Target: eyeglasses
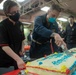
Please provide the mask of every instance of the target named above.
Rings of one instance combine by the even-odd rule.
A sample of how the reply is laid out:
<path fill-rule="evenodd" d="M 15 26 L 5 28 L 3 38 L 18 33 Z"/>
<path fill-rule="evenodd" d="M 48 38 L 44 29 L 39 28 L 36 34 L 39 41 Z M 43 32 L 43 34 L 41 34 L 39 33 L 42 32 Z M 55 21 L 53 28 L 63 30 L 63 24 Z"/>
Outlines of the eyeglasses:
<path fill-rule="evenodd" d="M 16 13 L 20 13 L 20 11 L 18 10 L 16 11 L 11 12 L 7 15 L 15 15 Z"/>

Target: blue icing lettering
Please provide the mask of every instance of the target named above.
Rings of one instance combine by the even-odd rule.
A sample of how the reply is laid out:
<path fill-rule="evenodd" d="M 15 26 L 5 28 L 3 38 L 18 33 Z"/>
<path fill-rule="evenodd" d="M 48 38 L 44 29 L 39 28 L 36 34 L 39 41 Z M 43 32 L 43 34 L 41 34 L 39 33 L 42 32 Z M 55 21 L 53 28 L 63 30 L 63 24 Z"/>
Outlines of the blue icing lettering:
<path fill-rule="evenodd" d="M 37 60 L 37 62 L 46 60 L 47 59 L 49 58 L 47 57 L 45 58 L 44 58 Z"/>
<path fill-rule="evenodd" d="M 55 61 L 52 62 L 55 66 L 57 62 Z"/>
<path fill-rule="evenodd" d="M 74 64 L 76 65 L 76 60 Z"/>
<path fill-rule="evenodd" d="M 74 63 L 70 68 L 71 71 L 75 65 L 76 67 L 76 60 Z"/>
<path fill-rule="evenodd" d="M 44 58 L 37 60 L 37 62 L 47 60 L 45 59 L 57 58 L 61 57 L 63 54 L 61 53 L 57 54 L 55 54 L 48 56 L 45 58 Z"/>
<path fill-rule="evenodd" d="M 58 60 L 57 62 L 58 64 L 61 63 L 61 60 Z"/>
<path fill-rule="evenodd" d="M 51 62 L 55 65 L 58 65 L 64 61 L 65 61 L 70 57 L 72 56 L 66 55 L 65 56 L 58 60 Z"/>
<path fill-rule="evenodd" d="M 48 59 L 50 59 L 54 57 L 55 58 L 61 57 L 63 54 L 61 53 L 62 54 L 58 53 L 60 54 L 54 54 L 53 57 L 48 57 Z"/>
<path fill-rule="evenodd" d="M 76 75 L 76 71 L 75 70 L 72 74 L 72 75 Z"/>
<path fill-rule="evenodd" d="M 58 54 L 54 57 L 56 58 L 60 57 L 64 54 Z"/>
<path fill-rule="evenodd" d="M 61 63 L 61 60 L 59 60 L 51 62 L 55 65 L 57 65 Z"/>

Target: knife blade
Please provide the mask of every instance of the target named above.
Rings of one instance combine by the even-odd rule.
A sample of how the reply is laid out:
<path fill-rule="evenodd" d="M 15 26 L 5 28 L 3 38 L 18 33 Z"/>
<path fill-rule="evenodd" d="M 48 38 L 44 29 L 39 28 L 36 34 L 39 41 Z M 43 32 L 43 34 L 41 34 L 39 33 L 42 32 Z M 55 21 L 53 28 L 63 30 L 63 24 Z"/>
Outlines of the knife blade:
<path fill-rule="evenodd" d="M 64 45 L 61 45 L 62 50 L 65 54 L 70 55 L 72 55 L 72 53 L 68 51 L 69 50 L 65 48 Z"/>

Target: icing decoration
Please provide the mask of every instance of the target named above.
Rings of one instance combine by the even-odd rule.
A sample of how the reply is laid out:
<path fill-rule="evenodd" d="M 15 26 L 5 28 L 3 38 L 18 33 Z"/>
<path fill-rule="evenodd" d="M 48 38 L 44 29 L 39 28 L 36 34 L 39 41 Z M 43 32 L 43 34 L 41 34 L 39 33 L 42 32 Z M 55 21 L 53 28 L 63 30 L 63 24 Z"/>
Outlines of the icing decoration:
<path fill-rule="evenodd" d="M 28 70 L 25 70 L 26 75 L 28 72 Z"/>
<path fill-rule="evenodd" d="M 26 67 L 37 68 L 43 70 L 54 72 L 56 72 L 61 73 L 61 72 L 62 71 L 51 70 L 43 68 L 38 67 L 28 66 Z M 67 74 L 64 72 L 63 71 L 62 74 Z"/>
<path fill-rule="evenodd" d="M 28 65 L 32 62 L 27 62 L 27 66 Z"/>
<path fill-rule="evenodd" d="M 26 64 L 24 64 L 25 70 L 26 68 Z"/>
<path fill-rule="evenodd" d="M 68 70 L 67 68 L 66 73 L 68 75 L 70 72 L 69 68 Z"/>
<path fill-rule="evenodd" d="M 53 58 L 54 56 L 54 58 L 58 58 L 62 56 L 64 54 L 54 54 Z M 50 58 L 50 57 L 49 56 L 49 58 Z"/>
<path fill-rule="evenodd" d="M 61 72 L 66 72 L 67 68 L 65 65 L 62 65 L 61 68 Z"/>
<path fill-rule="evenodd" d="M 56 51 L 54 54 L 58 54 Z"/>
<path fill-rule="evenodd" d="M 42 58 L 36 61 L 38 62 L 46 60 L 46 59 L 57 58 L 61 57 L 63 54 L 62 53 L 60 54 L 53 54 L 50 56 L 45 57 L 47 58 Z"/>
<path fill-rule="evenodd" d="M 39 65 L 42 65 L 44 63 L 40 62 L 39 61 Z"/>
<path fill-rule="evenodd" d="M 72 75 L 76 75 L 76 71 L 75 70 L 72 74 Z"/>
<path fill-rule="evenodd" d="M 69 69 L 72 70 L 73 67 L 76 66 L 76 60 L 74 63 Z"/>
<path fill-rule="evenodd" d="M 65 56 L 58 60 L 51 62 L 55 65 L 58 65 L 69 58 L 70 56 L 71 58 L 71 54 L 69 57 L 69 55 L 65 55 Z"/>
<path fill-rule="evenodd" d="M 28 72 L 28 74 L 33 75 L 39 75 L 39 74 Z"/>
<path fill-rule="evenodd" d="M 44 55 L 45 59 L 47 56 L 48 55 Z"/>

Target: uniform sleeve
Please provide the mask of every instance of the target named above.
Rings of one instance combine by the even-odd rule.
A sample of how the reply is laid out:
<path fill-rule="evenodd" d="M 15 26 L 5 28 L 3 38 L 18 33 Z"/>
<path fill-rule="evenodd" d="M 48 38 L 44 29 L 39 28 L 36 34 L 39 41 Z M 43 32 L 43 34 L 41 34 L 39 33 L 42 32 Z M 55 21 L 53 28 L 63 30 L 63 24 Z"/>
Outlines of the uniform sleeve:
<path fill-rule="evenodd" d="M 4 25 L 0 24 L 0 47 L 4 46 L 8 46 L 8 37 L 7 32 L 3 26 Z"/>
<path fill-rule="evenodd" d="M 48 29 L 45 27 L 44 26 L 41 18 L 39 17 L 38 16 L 35 20 L 35 27 L 34 28 L 36 33 L 42 36 L 42 37 L 49 38 L 50 38 L 50 37 L 53 32 L 49 29 Z"/>

